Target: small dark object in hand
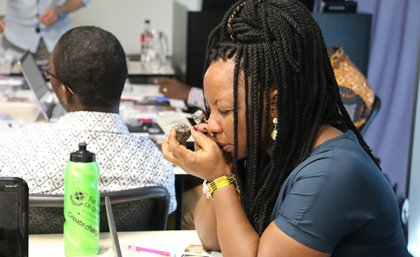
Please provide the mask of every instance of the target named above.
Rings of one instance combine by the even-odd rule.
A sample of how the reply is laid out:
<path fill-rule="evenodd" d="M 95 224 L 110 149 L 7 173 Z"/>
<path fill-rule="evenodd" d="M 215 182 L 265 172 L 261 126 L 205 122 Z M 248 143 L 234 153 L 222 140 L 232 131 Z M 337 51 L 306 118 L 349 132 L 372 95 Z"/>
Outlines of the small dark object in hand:
<path fill-rule="evenodd" d="M 187 125 L 183 123 L 180 123 L 176 125 L 175 124 L 174 128 L 176 131 L 176 138 L 178 142 L 184 145 L 186 145 L 186 142 L 191 135 L 190 127 Z"/>

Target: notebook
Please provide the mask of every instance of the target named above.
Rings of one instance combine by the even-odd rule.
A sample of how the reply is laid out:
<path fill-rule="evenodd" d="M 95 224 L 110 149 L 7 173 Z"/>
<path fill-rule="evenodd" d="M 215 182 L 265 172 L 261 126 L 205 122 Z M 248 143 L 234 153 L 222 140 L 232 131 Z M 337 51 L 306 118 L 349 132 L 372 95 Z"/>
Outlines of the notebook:
<path fill-rule="evenodd" d="M 114 252 L 114 257 L 122 257 L 122 255 L 118 237 L 116 228 L 115 221 L 109 196 L 105 196 L 105 204 L 107 217 L 109 229 L 111 236 L 113 252 Z"/>
<path fill-rule="evenodd" d="M 64 115 L 65 110 L 59 103 L 54 92 L 47 81 L 44 78 L 31 53 L 27 50 L 22 56 L 19 61 L 20 66 L 23 74 L 27 83 L 30 88 L 34 93 L 37 102 L 40 108 L 41 113 L 46 122 Z"/>

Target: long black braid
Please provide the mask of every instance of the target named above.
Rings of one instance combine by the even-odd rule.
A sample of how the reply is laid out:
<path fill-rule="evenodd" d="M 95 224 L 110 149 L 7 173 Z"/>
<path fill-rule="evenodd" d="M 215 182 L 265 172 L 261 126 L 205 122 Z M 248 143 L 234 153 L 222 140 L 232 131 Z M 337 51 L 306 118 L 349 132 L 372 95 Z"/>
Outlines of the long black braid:
<path fill-rule="evenodd" d="M 301 4 L 293 0 L 248 0 L 239 2 L 230 9 L 221 22 L 210 34 L 207 49 L 205 71 L 212 62 L 221 59 L 234 59 L 235 65 L 233 82 L 234 96 L 234 107 L 235 153 L 233 162 L 241 193 L 242 204 L 251 223 L 260 235 L 270 222 L 270 216 L 281 186 L 294 168 L 310 155 L 319 127 L 323 124 L 330 124 L 343 131 L 350 129 L 356 134 L 359 142 L 372 159 L 376 162 L 369 148 L 354 125 L 342 103 L 321 32 L 309 11 Z M 237 153 L 238 149 L 238 112 L 238 82 L 241 73 L 246 94 L 246 112 L 248 152 L 245 170 L 238 167 Z M 265 151 L 270 139 L 270 93 L 273 86 L 277 90 L 276 107 L 278 123 L 277 136 L 273 143 L 271 159 Z"/>

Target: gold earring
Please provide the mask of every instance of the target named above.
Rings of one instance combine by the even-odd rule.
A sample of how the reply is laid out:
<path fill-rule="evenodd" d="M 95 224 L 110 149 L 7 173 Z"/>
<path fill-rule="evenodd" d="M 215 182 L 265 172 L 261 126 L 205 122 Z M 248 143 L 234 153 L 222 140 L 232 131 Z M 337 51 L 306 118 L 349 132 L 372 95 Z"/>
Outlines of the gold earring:
<path fill-rule="evenodd" d="M 274 140 L 276 139 L 277 135 L 277 127 L 278 121 L 276 116 L 272 121 L 274 125 L 274 128 L 271 134 L 271 138 Z"/>

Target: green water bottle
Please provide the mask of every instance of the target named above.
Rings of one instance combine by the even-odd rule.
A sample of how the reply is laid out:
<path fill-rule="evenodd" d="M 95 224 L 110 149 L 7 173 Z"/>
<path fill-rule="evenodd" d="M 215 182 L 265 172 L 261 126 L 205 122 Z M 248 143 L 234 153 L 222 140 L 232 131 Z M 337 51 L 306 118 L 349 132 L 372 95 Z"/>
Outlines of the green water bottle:
<path fill-rule="evenodd" d="M 87 143 L 79 143 L 79 150 L 70 154 L 70 159 L 66 167 L 64 181 L 64 216 L 65 220 L 64 229 L 64 251 L 66 256 L 78 256 L 97 255 L 100 249 L 99 238 L 99 214 L 100 194 L 98 188 L 99 176 L 99 168 L 95 158 L 95 154 L 91 152 L 87 151 Z"/>

